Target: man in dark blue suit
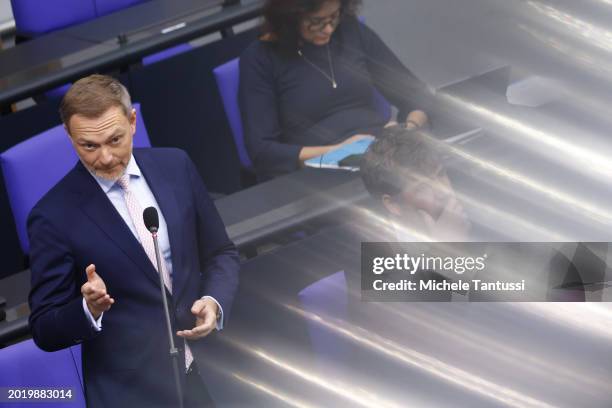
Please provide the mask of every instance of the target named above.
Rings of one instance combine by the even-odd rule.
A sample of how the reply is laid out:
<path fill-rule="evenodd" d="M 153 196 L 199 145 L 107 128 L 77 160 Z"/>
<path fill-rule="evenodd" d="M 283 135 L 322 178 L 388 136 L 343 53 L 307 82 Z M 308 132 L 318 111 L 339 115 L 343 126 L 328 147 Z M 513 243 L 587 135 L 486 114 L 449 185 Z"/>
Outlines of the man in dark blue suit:
<path fill-rule="evenodd" d="M 213 405 L 196 365 L 203 346 L 200 340 L 227 321 L 238 283 L 239 262 L 236 250 L 192 162 L 183 151 L 176 149 L 131 149 L 136 120 L 126 88 L 110 77 L 93 75 L 75 83 L 62 102 L 60 114 L 80 162 L 38 202 L 29 216 L 28 229 L 31 245 L 32 288 L 30 295 L 30 325 L 36 344 L 44 350 L 53 351 L 81 343 L 86 398 L 89 407 L 169 407 L 178 405 L 158 273 L 151 238 L 142 221 L 142 208 L 155 206 L 160 214 L 159 242 L 165 288 L 168 297 L 174 340 L 180 351 L 180 382 L 185 394 L 185 406 Z"/>

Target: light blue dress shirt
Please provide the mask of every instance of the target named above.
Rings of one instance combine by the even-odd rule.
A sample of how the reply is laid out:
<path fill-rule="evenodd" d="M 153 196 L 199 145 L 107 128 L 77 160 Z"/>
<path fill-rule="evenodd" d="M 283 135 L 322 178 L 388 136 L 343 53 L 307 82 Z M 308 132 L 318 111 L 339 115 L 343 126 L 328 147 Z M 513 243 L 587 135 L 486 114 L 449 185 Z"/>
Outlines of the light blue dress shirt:
<path fill-rule="evenodd" d="M 172 277 L 173 270 L 167 224 L 160 208 L 141 171 L 132 155 L 125 171 L 130 177 L 129 189 L 134 194 L 143 210 L 151 206 L 157 209 L 159 216 L 158 242 L 161 255 L 166 264 L 170 277 Z M 126 204 L 122 188 L 115 181 L 101 178 L 90 172 L 95 179 L 136 238 L 140 243 L 140 239 Z M 103 313 L 96 321 L 87 306 L 83 297 L 83 306 L 86 314 L 96 330 L 100 332 Z M 212 296 L 203 296 L 202 299 L 209 298 L 216 302 L 220 312 L 220 316 L 217 322 L 217 330 L 221 330 L 223 326 L 223 311 L 221 305 Z"/>

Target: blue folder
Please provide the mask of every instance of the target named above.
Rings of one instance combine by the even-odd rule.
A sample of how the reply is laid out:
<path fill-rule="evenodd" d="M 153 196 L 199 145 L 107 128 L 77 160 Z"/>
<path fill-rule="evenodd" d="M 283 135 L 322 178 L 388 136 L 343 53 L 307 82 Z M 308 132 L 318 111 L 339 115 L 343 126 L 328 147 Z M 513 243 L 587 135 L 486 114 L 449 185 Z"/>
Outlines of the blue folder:
<path fill-rule="evenodd" d="M 309 167 L 320 168 L 332 168 L 352 170 L 355 171 L 359 169 L 358 167 L 350 166 L 340 166 L 339 162 L 345 158 L 352 155 L 359 155 L 364 154 L 368 147 L 373 141 L 374 139 L 366 138 L 368 139 L 361 139 L 352 143 L 344 145 L 323 155 L 305 161 L 305 165 Z"/>

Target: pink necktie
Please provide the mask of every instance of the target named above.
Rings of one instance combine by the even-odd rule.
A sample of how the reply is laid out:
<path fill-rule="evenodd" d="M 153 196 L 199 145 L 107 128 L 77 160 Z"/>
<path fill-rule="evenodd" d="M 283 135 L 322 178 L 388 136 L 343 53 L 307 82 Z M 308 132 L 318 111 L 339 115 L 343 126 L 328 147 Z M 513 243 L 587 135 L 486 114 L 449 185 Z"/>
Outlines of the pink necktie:
<path fill-rule="evenodd" d="M 143 210 L 134 193 L 129 188 L 130 176 L 125 174 L 117 180 L 117 184 L 122 188 L 127 208 L 138 235 L 140 242 L 153 265 L 157 271 L 157 264 L 153 239 L 151 234 L 145 226 L 142 214 Z M 166 265 L 165 260 L 161 259 L 162 276 L 165 285 L 170 293 L 172 293 L 172 282 Z M 185 356 L 186 366 L 188 370 L 193 360 L 193 356 L 189 346 L 185 341 Z"/>
<path fill-rule="evenodd" d="M 131 218 L 141 243 L 146 253 L 156 270 L 157 270 L 157 264 L 154 244 L 151 233 L 147 229 L 144 223 L 142 214 L 143 212 L 142 208 L 133 192 L 129 188 L 129 175 L 125 174 L 117 180 L 117 184 L 123 189 L 125 201 Z M 172 293 L 172 282 L 168 273 L 167 268 L 163 259 L 161 259 L 162 275 L 164 283 L 170 293 Z"/>

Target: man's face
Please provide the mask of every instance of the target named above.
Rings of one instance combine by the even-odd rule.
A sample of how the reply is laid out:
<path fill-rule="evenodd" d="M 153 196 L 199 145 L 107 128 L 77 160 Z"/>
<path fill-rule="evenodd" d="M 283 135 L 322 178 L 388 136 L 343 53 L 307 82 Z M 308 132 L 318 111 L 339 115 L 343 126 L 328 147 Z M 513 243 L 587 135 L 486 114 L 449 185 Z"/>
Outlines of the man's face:
<path fill-rule="evenodd" d="M 88 118 L 78 114 L 71 117 L 68 124 L 67 130 L 71 138 L 74 147 L 82 163 L 97 176 L 110 180 L 117 180 L 124 172 L 132 155 L 132 142 L 135 131 L 136 113 L 133 109 L 128 119 L 120 107 L 112 107 L 99 117 L 95 118 Z"/>
<path fill-rule="evenodd" d="M 303 39 L 307 42 L 320 46 L 328 44 L 340 21 L 341 15 L 341 4 L 340 0 L 329 0 L 324 3 L 318 11 L 305 15 L 300 24 L 300 33 Z"/>
<path fill-rule="evenodd" d="M 431 177 L 415 179 L 410 182 L 404 191 L 394 198 L 403 213 L 418 210 L 426 211 L 434 220 L 438 219 L 453 194 L 452 186 L 444 168 L 440 166 Z"/>

